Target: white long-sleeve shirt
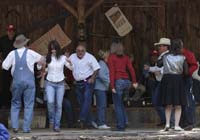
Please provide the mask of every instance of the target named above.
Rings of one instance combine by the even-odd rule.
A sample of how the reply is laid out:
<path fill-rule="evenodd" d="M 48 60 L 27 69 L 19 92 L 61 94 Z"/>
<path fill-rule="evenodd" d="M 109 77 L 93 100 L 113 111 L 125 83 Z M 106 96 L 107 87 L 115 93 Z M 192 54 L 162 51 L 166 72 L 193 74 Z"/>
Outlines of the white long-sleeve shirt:
<path fill-rule="evenodd" d="M 32 50 L 28 49 L 26 59 L 27 65 L 30 71 L 34 73 L 34 65 L 35 63 L 40 61 L 42 58 L 42 56 L 36 52 Z M 10 70 L 9 69 L 12 65 L 11 72 L 12 76 L 15 69 L 15 52 L 14 52 L 15 50 L 12 51 L 11 51 L 3 62 L 2 64 L 2 68 L 6 70 Z M 22 57 L 23 53 L 24 52 L 26 48 L 24 47 L 17 49 L 17 51 L 19 55 L 20 59 Z"/>
<path fill-rule="evenodd" d="M 71 70 L 72 70 L 73 65 L 72 67 L 67 61 L 67 57 L 63 55 L 62 56 L 61 55 L 59 59 L 58 59 L 54 56 L 51 57 L 51 62 L 48 64 L 47 69 L 47 80 L 53 82 L 59 82 L 63 80 L 64 80 L 65 76 L 64 75 L 64 66 L 65 66 Z"/>
<path fill-rule="evenodd" d="M 161 81 L 163 76 L 163 68 L 165 67 L 161 66 L 163 67 L 154 66 L 152 67 L 151 68 L 150 66 L 149 71 L 155 73 L 153 72 L 158 72 L 159 70 L 160 74 L 159 75 L 155 75 L 157 81 Z M 159 61 L 162 57 L 164 55 L 170 51 L 168 50 L 164 52 L 159 55 L 158 59 Z"/>
<path fill-rule="evenodd" d="M 160 72 L 160 74 L 159 75 L 155 75 L 155 77 L 157 81 L 161 81 L 163 74 L 163 67 L 154 66 L 149 68 L 149 72 L 155 73 L 156 72 Z"/>

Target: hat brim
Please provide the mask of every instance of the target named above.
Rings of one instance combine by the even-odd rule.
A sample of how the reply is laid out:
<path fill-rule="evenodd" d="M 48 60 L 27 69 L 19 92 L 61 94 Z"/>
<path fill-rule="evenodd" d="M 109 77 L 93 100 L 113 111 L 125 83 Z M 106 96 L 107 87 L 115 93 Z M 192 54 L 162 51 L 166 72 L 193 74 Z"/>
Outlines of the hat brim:
<path fill-rule="evenodd" d="M 171 45 L 167 43 L 157 42 L 159 43 L 154 43 L 154 46 L 162 45 L 166 45 L 170 46 Z"/>
<path fill-rule="evenodd" d="M 31 39 L 26 39 L 25 41 L 19 44 L 18 45 L 15 41 L 13 45 L 15 48 L 20 48 L 25 46 L 30 40 Z"/>

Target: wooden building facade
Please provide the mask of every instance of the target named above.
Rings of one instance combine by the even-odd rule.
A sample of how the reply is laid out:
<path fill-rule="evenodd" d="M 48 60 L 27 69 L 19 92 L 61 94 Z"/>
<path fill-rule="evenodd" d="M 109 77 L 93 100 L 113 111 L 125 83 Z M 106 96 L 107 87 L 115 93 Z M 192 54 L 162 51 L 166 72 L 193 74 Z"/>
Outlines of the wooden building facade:
<path fill-rule="evenodd" d="M 118 5 L 134 28 L 129 34 L 122 38 L 127 53 L 134 56 L 135 63 L 139 70 L 147 59 L 149 54 L 149 51 L 156 48 L 152 45 L 158 41 L 160 37 L 179 38 L 183 39 L 185 46 L 194 52 L 198 60 L 200 57 L 200 17 L 199 12 L 200 4 L 200 0 L 5 0 L 0 0 L 0 36 L 4 35 L 6 30 L 6 25 L 11 23 L 15 25 L 18 33 L 25 33 L 33 41 L 41 36 L 57 23 L 61 25 L 66 34 L 73 40 L 69 47 L 73 51 L 77 42 L 78 26 L 78 21 L 76 17 L 59 3 L 63 1 L 70 5 L 72 9 L 80 11 L 81 2 L 80 4 L 79 1 L 84 1 L 84 9 L 89 9 L 96 3 L 100 2 L 85 20 L 85 26 L 89 51 L 95 54 L 100 49 L 109 49 L 112 40 L 119 37 L 114 29 L 105 16 L 105 12 L 116 4 Z M 80 7 L 77 7 L 78 3 Z"/>

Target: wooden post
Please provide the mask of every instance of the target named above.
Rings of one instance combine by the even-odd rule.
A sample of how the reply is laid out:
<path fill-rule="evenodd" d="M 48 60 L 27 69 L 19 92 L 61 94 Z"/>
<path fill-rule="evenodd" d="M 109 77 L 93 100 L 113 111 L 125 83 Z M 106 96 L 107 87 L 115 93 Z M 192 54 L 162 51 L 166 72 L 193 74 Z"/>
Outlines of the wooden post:
<path fill-rule="evenodd" d="M 167 35 L 166 26 L 165 21 L 166 23 L 165 19 L 166 15 L 165 10 L 166 5 L 165 7 L 165 3 L 166 2 L 162 1 L 157 2 L 160 3 L 158 4 L 162 6 L 158 8 L 158 16 L 160 20 L 160 23 L 157 25 L 161 27 L 158 28 L 158 35 L 159 37 L 166 36 Z"/>
<path fill-rule="evenodd" d="M 84 18 L 85 14 L 85 0 L 78 0 L 77 7 L 78 19 L 78 23 L 84 23 L 85 21 L 85 16 Z"/>
<path fill-rule="evenodd" d="M 90 10 L 85 11 L 85 8 L 86 0 L 78 0 L 77 3 L 77 10 L 76 10 L 65 1 L 63 0 L 57 0 L 58 3 L 73 15 L 78 21 L 78 34 L 77 34 L 79 41 L 85 41 L 86 39 L 85 21 L 85 20 L 98 6 L 102 4 L 104 0 L 99 0 L 90 8 L 88 9 Z"/>
<path fill-rule="evenodd" d="M 78 36 L 77 34 L 79 41 L 84 41 L 86 40 L 86 36 L 85 23 L 85 0 L 78 0 L 77 6 L 78 8 L 77 7 L 78 19 Z"/>

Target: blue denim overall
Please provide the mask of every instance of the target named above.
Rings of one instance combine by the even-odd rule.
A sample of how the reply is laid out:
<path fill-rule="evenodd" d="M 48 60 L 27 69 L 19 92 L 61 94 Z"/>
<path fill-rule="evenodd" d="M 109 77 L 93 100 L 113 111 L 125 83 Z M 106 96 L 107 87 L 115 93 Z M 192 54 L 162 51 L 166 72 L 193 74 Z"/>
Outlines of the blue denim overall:
<path fill-rule="evenodd" d="M 25 49 L 21 58 L 19 56 L 17 50 L 15 50 L 15 67 L 13 75 L 13 81 L 11 89 L 12 93 L 11 110 L 11 118 L 12 128 L 14 128 L 18 129 L 19 127 L 18 118 L 19 120 L 19 114 L 21 106 L 21 99 L 23 99 L 24 103 L 24 114 L 23 127 L 23 131 L 26 132 L 30 131 L 30 128 L 32 120 L 34 103 L 35 93 L 35 82 L 34 73 L 30 71 L 30 70 L 27 65 L 26 59 L 27 55 L 27 49 Z"/>

